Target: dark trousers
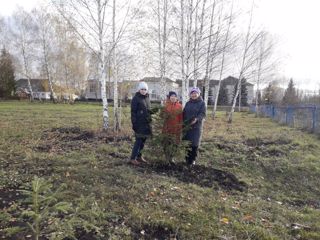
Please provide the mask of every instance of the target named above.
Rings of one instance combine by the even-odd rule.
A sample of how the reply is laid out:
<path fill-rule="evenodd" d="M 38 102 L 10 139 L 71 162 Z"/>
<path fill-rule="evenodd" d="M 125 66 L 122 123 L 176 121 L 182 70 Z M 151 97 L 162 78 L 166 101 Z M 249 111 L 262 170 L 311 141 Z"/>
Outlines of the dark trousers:
<path fill-rule="evenodd" d="M 136 137 L 134 145 L 132 150 L 131 159 L 138 159 L 136 158 L 141 157 L 141 151 L 143 150 L 145 142 L 147 138 L 145 137 Z"/>
<path fill-rule="evenodd" d="M 192 146 L 188 148 L 187 153 L 186 160 L 187 164 L 192 164 L 192 162 L 196 160 L 198 151 L 198 146 Z"/>

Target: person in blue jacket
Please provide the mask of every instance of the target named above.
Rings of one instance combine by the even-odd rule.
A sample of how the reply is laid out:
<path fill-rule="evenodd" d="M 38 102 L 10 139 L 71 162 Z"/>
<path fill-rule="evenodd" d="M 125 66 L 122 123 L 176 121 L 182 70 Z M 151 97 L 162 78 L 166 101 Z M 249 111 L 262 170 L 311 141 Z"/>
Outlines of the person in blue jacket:
<path fill-rule="evenodd" d="M 194 165 L 198 154 L 198 149 L 199 147 L 202 128 L 203 119 L 205 118 L 206 114 L 206 108 L 205 103 L 200 95 L 201 92 L 199 88 L 195 87 L 190 90 L 190 99 L 186 104 L 183 110 L 183 114 L 184 132 L 183 140 L 186 140 L 190 142 L 187 152 L 186 159 L 185 159 L 188 165 Z"/>
<path fill-rule="evenodd" d="M 133 98 L 131 102 L 131 116 L 132 128 L 135 134 L 135 141 L 132 150 L 131 156 L 129 162 L 134 165 L 138 165 L 142 163 L 146 163 L 146 160 L 142 156 L 141 152 L 148 137 L 152 135 L 151 122 L 151 106 L 148 91 L 148 85 L 144 82 L 140 82 L 138 86 L 138 90 Z"/>

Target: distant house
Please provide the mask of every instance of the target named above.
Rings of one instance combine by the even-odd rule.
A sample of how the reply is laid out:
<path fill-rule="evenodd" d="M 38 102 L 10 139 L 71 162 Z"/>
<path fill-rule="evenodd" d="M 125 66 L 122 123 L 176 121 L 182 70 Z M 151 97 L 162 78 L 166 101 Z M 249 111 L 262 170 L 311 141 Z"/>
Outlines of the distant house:
<path fill-rule="evenodd" d="M 141 81 L 143 81 L 147 83 L 148 84 L 150 99 L 152 101 L 160 101 L 163 97 L 161 91 L 160 77 L 145 77 L 140 80 Z M 178 92 L 179 90 L 179 84 L 177 83 L 173 80 L 169 78 L 165 77 L 165 93 L 167 93 L 170 91 L 174 91 Z M 133 88 L 133 93 L 134 95 L 137 90 L 137 86 L 136 85 L 134 90 Z"/>
<path fill-rule="evenodd" d="M 138 82 L 143 81 L 148 84 L 148 89 L 151 101 L 160 101 L 162 97 L 160 81 L 160 77 L 145 77 L 140 80 L 130 81 L 127 80 L 119 82 L 119 98 L 126 99 L 131 99 L 137 91 Z M 101 89 L 99 81 L 91 79 L 93 80 L 88 80 L 88 82 L 85 94 L 85 98 L 88 99 L 95 100 L 93 99 L 101 100 Z M 228 97 L 229 104 L 231 104 L 234 92 L 234 88 L 238 81 L 238 79 L 230 76 L 222 80 L 226 86 Z M 167 93 L 170 91 L 176 91 L 179 96 L 181 96 L 181 80 L 177 80 L 175 81 L 169 78 L 165 78 L 165 92 Z M 217 80 L 209 80 L 209 103 L 213 103 L 215 98 L 219 81 Z M 252 104 L 254 96 L 253 84 L 247 82 L 246 84 L 248 92 L 248 104 Z M 106 83 L 107 89 L 107 99 L 113 99 L 113 83 L 108 82 Z M 200 89 L 204 94 L 204 81 L 199 79 L 197 84 Z M 193 80 L 190 80 L 189 85 L 190 89 L 193 85 Z"/>
<path fill-rule="evenodd" d="M 235 87 L 238 82 L 238 79 L 234 77 L 230 76 L 222 80 L 223 82 L 226 86 L 228 98 L 229 104 L 231 104 L 233 99 L 234 91 Z M 248 104 L 252 104 L 254 99 L 254 86 L 252 83 L 246 82 L 246 86 L 248 94 L 247 96 L 247 100 Z M 218 84 L 216 84 L 212 89 L 213 93 L 214 91 L 214 96 L 215 96 L 217 89 Z"/>
<path fill-rule="evenodd" d="M 226 78 L 221 81 L 222 84 L 223 82 L 226 87 L 228 98 L 228 103 L 231 104 L 232 102 L 235 87 L 238 82 L 238 79 L 234 77 L 230 76 Z M 209 82 L 209 93 L 208 100 L 209 104 L 213 104 L 217 93 L 219 81 L 218 80 L 210 79 Z M 248 93 L 248 104 L 249 104 L 253 103 L 254 95 L 254 91 L 253 89 L 254 85 L 248 82 L 247 81 L 246 85 Z M 205 80 L 201 79 L 197 81 L 197 86 L 201 89 L 202 93 L 203 94 L 205 90 L 204 81 Z M 190 89 L 193 85 L 193 81 L 195 80 L 190 80 L 189 83 L 189 87 Z M 175 81 L 180 85 L 180 89 L 182 85 L 181 80 L 180 80 Z"/>
<path fill-rule="evenodd" d="M 217 80 L 210 79 L 209 82 L 209 99 L 208 97 L 209 104 L 212 103 L 213 100 L 215 96 L 216 92 L 216 88 L 218 85 L 219 81 Z M 197 87 L 199 87 L 201 91 L 201 95 L 204 96 L 205 89 L 204 84 L 204 80 L 202 79 L 198 79 L 197 83 Z M 181 94 L 182 83 L 181 79 L 178 79 L 176 82 L 178 83 L 180 90 L 179 89 L 179 94 Z M 189 81 L 189 90 L 193 87 L 194 81 L 195 80 L 191 79 Z"/>
<path fill-rule="evenodd" d="M 45 100 L 50 100 L 51 94 L 49 88 L 49 81 L 46 79 L 30 79 L 30 81 L 32 89 L 34 99 Z M 54 84 L 53 86 L 54 92 L 54 98 L 58 100 L 59 101 L 73 101 L 80 98 L 79 97 L 79 96 L 74 93 L 76 91 L 73 89 L 67 89 L 63 87 Z M 30 92 L 27 79 L 20 79 L 16 81 L 16 94 L 22 98 L 30 97 Z"/>
<path fill-rule="evenodd" d="M 46 79 L 30 79 L 30 81 L 32 89 L 34 99 L 50 100 L 50 91 L 48 90 L 49 88 L 49 81 Z M 30 96 L 30 93 L 27 79 L 18 79 L 16 83 L 16 92 L 19 94 L 23 95 Z"/>
<path fill-rule="evenodd" d="M 91 79 L 87 81 L 87 86 L 85 90 L 85 98 L 89 100 L 101 99 L 101 89 L 99 81 L 95 79 Z"/>
<path fill-rule="evenodd" d="M 150 97 L 150 101 L 160 101 L 162 96 L 161 97 L 161 92 L 160 77 L 145 77 L 140 80 L 133 80 L 129 81 L 127 80 L 119 82 L 119 97 L 122 96 L 122 99 L 130 99 L 134 96 L 137 91 L 137 88 L 140 81 L 145 81 L 148 85 L 148 90 Z M 88 80 L 87 88 L 86 89 L 85 98 L 88 99 L 95 100 L 93 99 L 101 100 L 101 90 L 100 81 L 91 79 L 93 80 Z M 165 78 L 165 91 L 166 93 L 172 90 L 179 92 L 179 84 L 169 78 Z M 107 82 L 107 99 L 113 99 L 113 83 Z"/>
<path fill-rule="evenodd" d="M 98 79 L 89 79 L 87 82 L 87 86 L 85 90 L 85 99 L 90 100 L 101 100 L 101 85 Z M 137 81 L 130 81 L 127 80 L 123 81 L 119 81 L 118 84 L 119 98 L 126 99 L 128 99 L 132 97 L 132 91 L 131 89 L 136 85 Z M 106 95 L 108 100 L 112 100 L 113 98 L 113 83 L 111 82 L 106 82 Z"/>

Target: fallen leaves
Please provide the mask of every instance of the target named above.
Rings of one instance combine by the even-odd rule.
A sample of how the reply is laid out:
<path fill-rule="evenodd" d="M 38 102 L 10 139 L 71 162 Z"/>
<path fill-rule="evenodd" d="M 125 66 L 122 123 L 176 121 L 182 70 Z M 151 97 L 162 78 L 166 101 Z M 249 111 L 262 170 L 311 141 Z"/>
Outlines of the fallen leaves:
<path fill-rule="evenodd" d="M 224 217 L 220 219 L 220 222 L 224 224 L 229 224 L 230 223 L 228 218 L 226 217 Z"/>
<path fill-rule="evenodd" d="M 248 214 L 248 215 L 243 216 L 241 220 L 243 222 L 254 222 L 255 220 L 255 218 L 251 215 Z"/>

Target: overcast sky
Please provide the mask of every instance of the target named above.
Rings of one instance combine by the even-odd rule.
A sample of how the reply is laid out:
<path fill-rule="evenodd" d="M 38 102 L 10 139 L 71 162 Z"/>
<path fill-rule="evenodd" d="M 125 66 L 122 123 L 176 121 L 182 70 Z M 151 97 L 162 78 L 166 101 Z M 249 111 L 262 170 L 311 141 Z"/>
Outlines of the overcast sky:
<path fill-rule="evenodd" d="M 320 0 L 261 0 L 257 1 L 258 7 L 255 13 L 256 20 L 263 24 L 271 32 L 279 35 L 280 39 L 280 47 L 286 57 L 283 61 L 284 63 L 283 73 L 288 77 L 292 77 L 297 81 L 302 82 L 310 88 L 314 87 L 318 89 L 320 86 L 320 72 L 319 68 L 320 44 L 320 29 L 319 25 L 320 21 L 320 16 L 319 12 L 320 8 Z"/>
<path fill-rule="evenodd" d="M 319 66 L 320 48 L 320 14 L 318 13 L 320 9 L 320 0 L 256 0 L 256 8 L 254 14 L 254 22 L 258 25 L 262 25 L 271 33 L 279 37 L 279 49 L 281 49 L 281 53 L 283 65 L 281 73 L 288 78 L 292 77 L 299 87 L 313 89 L 319 89 L 320 85 L 320 70 Z M 49 0 L 0 0 L 1 4 L 0 13 L 3 16 L 10 16 L 16 7 L 16 5 L 20 5 L 27 10 L 31 9 L 41 2 Z M 248 4 L 252 1 L 244 0 L 236 0 L 241 4 L 245 4 L 244 8 L 248 8 Z"/>

